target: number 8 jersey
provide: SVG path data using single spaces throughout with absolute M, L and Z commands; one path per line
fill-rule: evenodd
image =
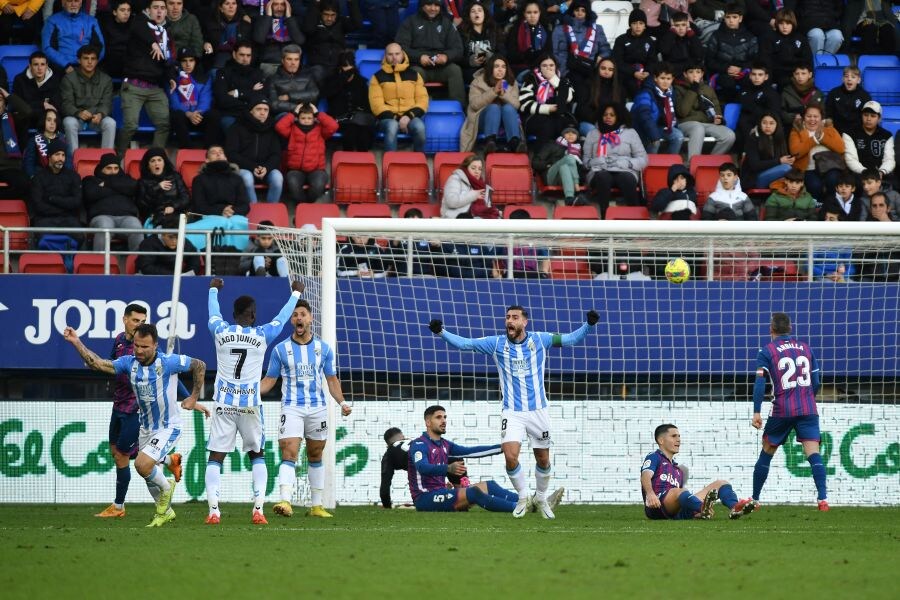
M 209 317 L 208 328 L 215 341 L 217 360 L 217 367 L 213 400 L 218 403 L 230 406 L 257 406 L 261 402 L 259 388 L 265 354 L 268 346 L 280 333 L 289 319 L 300 296 L 299 292 L 292 292 L 291 297 L 278 314 L 271 322 L 261 326 L 244 327 L 230 324 L 222 319 L 218 299 L 218 290 L 210 287 L 208 302 Z
M 760 349 L 758 354 L 756 373 L 757 377 L 765 377 L 767 373 L 773 384 L 773 404 L 771 416 L 776 417 L 818 415 L 814 392 L 819 388 L 820 376 L 818 362 L 808 344 L 792 336 L 778 336 Z

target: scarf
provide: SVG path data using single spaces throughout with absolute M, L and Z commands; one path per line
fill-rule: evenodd
M 592 24 L 585 38 L 583 43 L 580 48 L 575 35 L 574 28 L 569 25 L 564 25 L 563 28 L 569 40 L 569 51 L 573 56 L 584 59 L 590 59 L 592 55 L 597 33 L 597 27 Z
M 234 21 L 229 23 L 224 23 L 222 34 L 220 38 L 218 50 L 222 51 L 231 51 L 237 40 L 238 32 L 238 28 L 239 20 Z
M 597 157 L 604 157 L 608 156 L 610 147 L 618 146 L 621 142 L 620 133 L 621 131 L 621 127 L 618 129 L 606 132 L 601 132 L 597 150 Z
M 37 152 L 38 162 L 41 167 L 47 167 L 49 163 L 49 155 L 48 153 L 50 141 L 43 133 L 39 133 L 34 136 L 35 145 Z
M 163 54 L 165 62 L 169 62 L 174 55 L 174 49 L 173 40 L 170 39 L 168 32 L 164 26 L 165 25 L 158 25 L 152 22 L 148 21 L 148 25 L 153 32 L 157 43 L 159 46 Z
M 581 152 L 581 145 L 576 142 L 570 143 L 564 136 L 560 135 L 556 140 L 556 144 L 557 144 L 565 149 L 567 154 L 573 155 L 577 158 L 580 158 Z
M 8 111 L 4 111 L 0 116 L 0 135 L 2 135 L 3 141 L 7 156 L 11 158 L 21 158 L 22 155 L 21 148 L 18 142 L 16 133 Z
M 658 104 L 661 104 L 664 112 L 665 122 L 665 132 L 670 134 L 677 121 L 675 115 L 672 89 L 671 88 L 666 92 L 664 92 L 657 87 L 655 88 Z
M 198 104 L 197 92 L 194 81 L 190 75 L 179 69 L 176 91 L 182 102 L 192 108 L 196 108 Z
M 545 104 L 555 95 L 555 90 L 549 80 L 544 78 L 541 74 L 539 67 L 533 70 L 537 81 L 536 98 L 539 104 Z
M 481 190 L 486 188 L 485 181 L 481 178 L 477 178 L 472 175 L 467 169 L 463 169 L 463 173 L 464 172 L 473 190 Z
M 523 20 L 519 26 L 517 34 L 517 45 L 521 52 L 526 53 L 530 51 L 539 51 L 543 49 L 547 37 L 547 33 L 543 26 L 539 23 L 535 26 L 530 26 Z
M 461 11 L 459 6 L 457 6 L 457 0 L 446 0 L 446 7 L 448 11 L 451 15 L 453 19 L 457 19 L 461 18 Z
M 269 39 L 282 43 L 289 41 L 289 34 L 285 17 L 273 17 L 272 26 L 272 30 L 269 36 Z

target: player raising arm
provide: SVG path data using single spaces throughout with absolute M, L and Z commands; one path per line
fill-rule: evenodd
M 139 453 L 135 461 L 135 469 L 145 480 L 156 505 L 156 514 L 148 527 L 157 527 L 175 519 L 175 513 L 170 504 L 176 483 L 174 478 L 165 479 L 160 466 L 181 435 L 182 424 L 177 399 L 178 373 L 190 371 L 193 377 L 192 393 L 180 403 L 182 409 L 202 411 L 208 417 L 210 412 L 204 406 L 197 404 L 204 382 L 206 367 L 204 361 L 184 355 L 165 354 L 158 351 L 158 333 L 155 325 L 143 323 L 135 329 L 133 339 L 133 355 L 125 355 L 113 360 L 102 359 L 83 345 L 74 329 L 66 327 L 63 333 L 64 339 L 74 345 L 87 366 L 93 370 L 109 374 L 127 374 L 134 390 L 138 405 L 140 426 L 139 435 Z
M 471 339 L 452 334 L 444 328 L 441 319 L 432 319 L 429 325 L 430 330 L 456 349 L 469 350 L 492 356 L 498 369 L 503 403 L 501 415 L 501 438 L 507 473 L 520 498 L 512 515 L 520 519 L 530 507 L 524 473 L 519 462 L 521 444 L 526 435 L 530 439 L 536 461 L 534 507 L 540 510 L 544 518 L 553 519 L 555 515 L 547 500 L 546 494 L 551 474 L 550 451 L 551 437 L 544 378 L 545 372 L 546 350 L 551 347 L 571 346 L 584 340 L 589 329 L 599 321 L 599 315 L 594 309 L 587 312 L 586 323 L 573 332 L 564 335 L 541 332 L 527 332 L 528 312 L 522 306 L 514 305 L 507 308 L 505 319 L 506 335 Z
M 679 452 L 681 440 L 677 427 L 672 424 L 664 424 L 657 427 L 654 432 L 654 437 L 658 447 L 656 451 L 646 456 L 641 468 L 641 485 L 645 508 L 645 515 L 651 519 L 673 519 L 677 520 L 694 518 L 707 519 L 713 517 L 713 506 L 718 498 L 730 511 L 730 519 L 736 519 L 757 509 L 760 505 L 752 499 L 739 501 L 730 483 L 725 480 L 717 480 L 705 486 L 696 495 L 683 488 L 687 481 L 687 470 L 674 461 L 674 455 Z
M 818 361 L 807 343 L 791 335 L 792 327 L 789 315 L 782 313 L 773 313 L 770 324 L 771 341 L 759 350 L 753 398 L 754 410 L 751 425 L 757 429 L 762 428 L 761 408 L 765 393 L 766 378 L 771 379 L 773 390 L 772 411 L 763 429 L 763 447 L 754 469 L 753 478 L 753 499 L 758 501 L 769 472 L 770 463 L 777 448 L 783 444 L 791 430 L 796 431 L 796 435 L 810 464 L 818 496 L 818 511 L 828 511 L 826 483 L 826 470 L 819 452 L 820 438 L 819 419 L 815 395 L 820 386 L 820 373 Z
M 273 506 L 274 513 L 287 517 L 293 514 L 291 501 L 296 479 L 296 463 L 299 452 L 301 437 L 305 437 L 308 463 L 308 477 L 311 493 L 311 506 L 306 514 L 313 517 L 328 518 L 333 516 L 323 508 L 325 477 L 322 455 L 327 441 L 328 423 L 324 386 L 339 405 L 343 416 L 351 415 L 352 408 L 345 400 L 336 372 L 334 352 L 328 344 L 312 333 L 313 318 L 311 305 L 303 299 L 295 304 L 291 317 L 292 333 L 290 338 L 277 345 L 271 356 L 268 370 L 261 383 L 262 393 L 269 393 L 281 375 L 282 380 L 282 404 L 279 433 L 279 444 L 281 455 L 278 478 L 281 501 Z
M 265 441 L 261 397 L 259 386 L 265 353 L 269 344 L 280 334 L 304 288 L 303 282 L 293 281 L 290 296 L 278 315 L 264 325 L 256 327 L 256 301 L 250 296 L 240 296 L 233 303 L 234 325 L 222 320 L 217 293 L 225 285 L 222 279 L 212 278 L 208 292 L 209 330 L 214 338 L 217 358 L 217 367 L 214 392 L 215 410 L 210 426 L 210 437 L 206 448 L 210 451 L 205 477 L 209 513 L 205 523 L 212 525 L 220 524 L 221 514 L 218 501 L 221 471 L 225 455 L 235 450 L 236 436 L 240 431 L 244 450 L 250 457 L 253 495 L 254 500 L 251 520 L 253 524 L 267 524 L 263 511 L 267 478 L 267 470 L 264 458 Z

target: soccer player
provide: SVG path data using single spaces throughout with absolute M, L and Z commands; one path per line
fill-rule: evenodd
M 473 504 L 494 512 L 514 512 L 520 495 L 503 488 L 492 480 L 465 487 L 452 488 L 447 485 L 447 475 L 466 476 L 465 462 L 448 462 L 451 456 L 460 458 L 489 456 L 502 452 L 500 444 L 469 447 L 460 446 L 442 437 L 446 433 L 447 415 L 445 409 L 438 405 L 428 406 L 424 413 L 426 432 L 411 442 L 409 451 L 408 478 L 410 491 L 416 511 L 442 512 L 465 511 Z M 561 499 L 561 491 L 557 491 L 556 500 Z
M 264 459 L 265 439 L 260 387 L 264 357 L 268 346 L 281 332 L 304 287 L 303 282 L 293 281 L 290 298 L 277 315 L 266 325 L 256 326 L 256 301 L 250 296 L 240 296 L 233 302 L 233 325 L 222 319 L 217 292 L 225 285 L 221 278 L 212 278 L 208 294 L 209 330 L 215 341 L 217 364 L 214 395 L 215 408 L 210 425 L 210 436 L 207 446 L 209 455 L 205 476 L 205 482 L 209 512 L 205 524 L 218 525 L 221 520 L 219 501 L 220 477 L 225 456 L 235 449 L 237 432 L 241 435 L 243 451 L 248 453 L 251 462 L 253 499 L 252 524 L 267 525 L 263 510 L 268 473 Z
M 659 449 L 646 456 L 641 468 L 641 485 L 645 508 L 645 515 L 650 519 L 672 519 L 677 520 L 695 518 L 708 519 L 713 516 L 713 506 L 718 498 L 730 511 L 729 515 L 731 519 L 737 519 L 758 509 L 759 503 L 751 499 L 739 500 L 730 483 L 725 480 L 716 480 L 702 488 L 696 495 L 685 489 L 688 477 L 687 469 L 674 461 L 674 455 L 679 452 L 681 442 L 680 433 L 674 424 L 661 424 L 654 430 L 654 437 Z
M 147 527 L 159 527 L 175 519 L 176 515 L 170 504 L 176 483 L 175 478 L 165 478 L 160 467 L 168 452 L 176 443 L 181 434 L 181 419 L 176 394 L 178 373 L 191 371 L 193 378 L 192 393 L 182 402 L 181 407 L 186 410 L 197 410 L 209 417 L 209 411 L 197 402 L 203 386 L 206 368 L 204 361 L 184 355 L 166 354 L 158 351 L 158 334 L 155 325 L 144 323 L 135 328 L 133 338 L 133 355 L 124 355 L 114 360 L 104 360 L 83 345 L 74 329 L 66 327 L 63 333 L 64 339 L 73 344 L 89 368 L 103 373 L 128 376 L 136 397 L 139 413 L 140 428 L 138 438 L 139 452 L 135 462 L 135 469 L 145 479 L 148 489 L 156 504 L 155 516 Z
M 828 511 L 825 467 L 819 453 L 820 437 L 819 420 L 815 396 L 820 386 L 820 369 L 816 358 L 808 344 L 791 335 L 792 327 L 789 315 L 782 313 L 773 313 L 770 324 L 771 341 L 759 350 L 753 397 L 754 411 L 751 423 L 756 429 L 762 428 L 761 408 L 765 393 L 766 378 L 771 379 L 773 391 L 772 411 L 763 429 L 763 447 L 755 466 L 753 476 L 753 500 L 758 501 L 768 474 L 772 457 L 779 446 L 783 444 L 790 432 L 794 430 L 812 469 L 812 474 L 818 494 L 818 511 Z
M 392 427 L 384 432 L 384 440 L 387 445 L 387 449 L 381 460 L 381 472 L 380 495 L 382 506 L 387 509 L 392 508 L 393 504 L 390 493 L 390 489 L 395 472 L 400 470 L 407 472 L 409 464 L 409 441 L 398 427 Z M 447 478 L 453 487 L 469 487 L 469 478 L 465 475 L 461 477 L 448 471 Z M 449 459 L 448 464 L 463 460 L 455 457 Z M 412 505 L 404 504 L 399 507 L 409 507 Z
M 279 444 L 281 456 L 278 480 L 281 500 L 273 506 L 274 513 L 287 517 L 293 514 L 291 500 L 296 481 L 296 466 L 302 437 L 306 437 L 306 451 L 308 462 L 308 480 L 311 492 L 311 506 L 306 515 L 314 517 L 329 518 L 333 516 L 323 508 L 325 471 L 322 461 L 328 430 L 327 409 L 324 391 L 326 384 L 329 393 L 340 406 L 343 417 L 350 415 L 353 409 L 345 400 L 336 372 L 334 352 L 328 344 L 312 333 L 313 318 L 311 306 L 304 300 L 299 300 L 291 313 L 292 336 L 276 346 L 272 354 L 267 372 L 261 383 L 262 393 L 266 393 L 273 388 L 280 375 L 282 379 L 282 404 L 279 434 Z
M 530 508 L 524 473 L 519 462 L 521 443 L 526 434 L 530 439 L 536 462 L 536 492 L 533 498 L 533 507 L 540 510 L 544 518 L 551 519 L 556 518 L 545 497 L 551 475 L 550 452 L 551 437 L 544 379 L 546 350 L 551 347 L 570 346 L 580 342 L 586 337 L 588 329 L 599 321 L 599 314 L 593 310 L 588 311 L 585 324 L 573 332 L 564 335 L 541 332 L 527 332 L 528 312 L 522 306 L 514 305 L 507 308 L 505 319 L 506 336 L 490 336 L 477 339 L 462 338 L 447 331 L 439 319 L 430 320 L 429 329 L 456 349 L 480 352 L 493 357 L 498 368 L 503 404 L 501 415 L 501 437 L 507 472 L 519 497 L 513 516 L 520 519 Z

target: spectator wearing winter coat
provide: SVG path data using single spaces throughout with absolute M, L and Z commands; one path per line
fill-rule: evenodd
M 673 13 L 670 28 L 662 34 L 658 41 L 658 47 L 663 61 L 668 62 L 676 73 L 683 73 L 689 64 L 704 64 L 705 54 L 704 49 L 700 42 L 700 36 L 691 28 L 688 14 L 684 12 Z
M 338 130 L 338 123 L 325 112 L 319 112 L 314 104 L 300 105 L 293 113 L 282 116 L 275 125 L 276 133 L 287 141 L 282 157 L 281 167 L 285 175 L 288 197 L 294 203 L 316 202 L 324 195 L 328 177 L 326 170 L 326 143 Z M 309 190 L 304 190 L 304 185 L 308 185 Z
M 167 12 L 166 28 L 175 44 L 176 52 L 186 49 L 192 50 L 198 58 L 212 53 L 212 46 L 205 47 L 202 30 L 198 17 L 184 9 L 184 0 L 166 0 Z
M 275 116 L 279 116 L 283 114 L 292 113 L 300 106 L 304 104 L 318 104 L 320 91 L 313 76 L 301 64 L 301 47 L 290 43 L 281 49 L 281 64 L 275 72 L 267 79 L 266 84 L 270 104 Z
M 463 108 L 466 103 L 465 88 L 460 64 L 463 58 L 463 47 L 461 39 L 450 18 L 442 13 L 441 0 L 423 0 L 417 13 L 404 20 L 397 31 L 396 40 L 407 55 L 412 69 L 420 74 L 425 83 L 437 82 L 446 84 L 449 98 L 458 101 Z
M 459 28 L 459 33 L 463 44 L 464 54 L 462 63 L 464 80 L 467 84 L 471 83 L 476 72 L 482 69 L 493 55 L 503 53 L 502 42 L 502 32 L 493 19 L 483 3 L 477 0 L 472 2 L 464 13 Z
M 280 170 L 281 160 L 281 143 L 278 135 L 274 129 L 274 120 L 271 114 L 268 99 L 260 95 L 249 101 L 250 109 L 227 133 L 225 151 L 228 157 L 240 167 L 240 175 L 244 183 L 250 203 L 256 202 L 255 183 L 265 183 L 268 187 L 266 202 L 278 202 L 281 198 L 283 187 L 283 176 Z
M 716 76 L 716 83 L 713 87 L 717 90 L 721 101 L 725 103 L 733 102 L 738 99 L 738 90 L 742 85 L 758 52 L 757 37 L 741 25 L 744 12 L 742 4 L 734 2 L 727 5 L 723 23 L 711 36 L 707 45 L 706 64 L 710 77 Z
M 249 110 L 248 98 L 255 97 L 264 92 L 266 78 L 263 72 L 257 68 L 252 66 L 253 53 L 252 44 L 246 40 L 237 42 L 234 50 L 232 59 L 222 68 L 217 71 L 213 86 L 213 105 L 222 113 L 221 124 L 224 133 L 235 123 L 235 121 Z
M 596 66 L 599 59 L 612 56 L 612 50 L 602 26 L 596 23 L 596 16 L 591 9 L 587 0 L 572 0 L 566 13 L 561 19 L 561 23 L 554 29 L 552 36 L 552 47 L 561 77 L 566 77 L 577 86 L 583 81 L 586 85 L 596 71 Z
M 137 272 L 144 275 L 162 275 L 171 276 L 175 273 L 176 251 L 178 240 L 178 232 L 147 236 L 142 242 L 138 249 L 142 254 L 138 256 L 136 263 Z M 182 274 L 201 274 L 200 258 L 197 254 L 197 249 L 189 239 L 185 239 L 183 250 Z M 170 218 L 160 224 L 163 229 L 174 229 L 178 227 L 177 219 Z
M 655 66 L 653 78 L 646 81 L 645 86 L 635 98 L 631 110 L 632 121 L 648 152 L 680 153 L 684 135 L 678 127 L 677 102 L 673 84 L 674 77 L 671 66 L 666 63 L 659 63 Z
M 799 27 L 801 32 L 806 34 L 814 57 L 823 52 L 832 54 L 838 53 L 843 42 L 843 35 L 841 29 L 841 18 L 844 8 L 844 0 L 796 0 L 795 11 L 799 18 Z
M 825 98 L 822 92 L 815 86 L 811 65 L 799 65 L 794 68 L 790 83 L 782 90 L 782 121 L 786 129 L 792 127 L 795 122 L 799 121 L 806 106 L 813 104 L 824 105 Z
M 441 206 L 441 218 L 454 219 L 464 214 L 469 213 L 475 203 L 485 204 L 487 200 L 487 192 L 483 178 L 484 162 L 478 155 L 472 154 L 464 159 L 458 168 L 451 173 L 444 185 Z
M 22 160 L 22 169 L 29 178 L 33 177 L 39 169 L 49 167 L 49 149 L 51 141 L 58 139 L 65 143 L 65 136 L 59 131 L 60 125 L 60 118 L 58 112 L 52 108 L 45 111 L 37 132 L 33 134 L 29 133 L 23 144 L 24 148 L 24 154 Z M 67 157 L 65 163 L 66 168 L 72 168 L 72 156 L 67 152 Z
M 190 136 L 191 131 L 201 133 L 201 145 L 221 144 L 220 114 L 212 105 L 212 82 L 207 75 L 199 72 L 199 56 L 190 48 L 182 48 L 178 56 L 180 68 L 177 72 L 175 79 L 176 86 L 169 93 L 170 122 L 179 148 L 191 148 L 195 145 Z
M 757 125 L 763 114 L 770 113 L 781 116 L 781 97 L 769 79 L 769 67 L 763 62 L 756 62 L 751 67 L 750 73 L 742 87 L 739 101 L 741 106 L 740 116 L 737 129 L 737 141 L 735 145 L 738 151 L 743 148 L 743 141 L 751 129 Z
M 165 217 L 176 216 L 187 211 L 190 204 L 190 195 L 182 177 L 176 170 L 168 158 L 163 148 L 149 148 L 140 161 L 140 178 L 138 182 L 138 203 L 143 219 L 150 218 L 155 225 L 159 225 Z
M 133 18 L 133 8 L 134 0 L 118 0 L 113 3 L 111 12 L 102 12 L 98 14 L 97 18 L 106 46 L 105 56 L 100 64 L 100 68 L 111 77 L 118 79 L 123 78 L 123 68 L 128 56 L 127 48 L 130 36 L 130 31 Z M 137 18 L 143 18 L 139 14 Z
M 98 59 L 102 61 L 105 56 L 105 42 L 98 22 L 92 15 L 82 12 L 82 0 L 63 0 L 62 9 L 48 18 L 41 31 L 41 48 L 48 57 L 51 67 L 62 74 L 72 72 L 78 68 L 78 50 L 86 45 L 90 45 L 97 49 Z
M 138 217 L 139 212 L 137 201 L 138 182 L 127 174 L 122 172 L 116 155 L 111 152 L 102 156 L 94 171 L 94 175 L 86 178 L 82 181 L 83 197 L 88 221 L 90 228 L 107 229 L 142 229 L 142 224 Z M 144 237 L 140 231 L 112 237 L 126 237 L 130 251 L 136 251 Z M 102 251 L 106 249 L 106 236 L 97 232 L 94 236 L 93 247 L 94 251 Z
M 668 214 L 672 220 L 690 220 L 698 214 L 697 199 L 694 179 L 687 167 L 682 164 L 674 164 L 669 167 L 667 178 L 667 187 L 660 189 L 654 198 L 652 206 L 653 211 L 662 214 Z
M 198 18 L 204 31 L 204 51 L 211 56 L 211 68 L 220 69 L 234 58 L 234 54 L 242 41 L 252 45 L 252 28 L 251 19 L 238 4 L 237 0 L 215 0 L 216 8 L 208 18 L 202 14 L 198 14 Z M 210 48 L 213 52 L 207 52 Z
M 793 168 L 795 157 L 789 153 L 784 129 L 779 115 L 768 112 L 762 115 L 759 121 L 747 138 L 742 173 L 742 180 L 748 189 L 769 187 L 771 182 L 782 177 Z
M 813 56 L 807 38 L 799 31 L 797 18 L 794 12 L 788 9 L 781 9 L 775 13 L 776 29 L 759 38 L 760 50 L 760 57 L 768 62 L 772 75 L 771 79 L 783 90 L 789 85 L 793 74 L 794 68 L 802 65 L 809 66 L 813 65 Z
M 765 202 L 765 221 L 812 221 L 817 220 L 817 212 L 816 201 L 804 187 L 804 175 L 800 170 L 792 169 L 784 177 L 771 183 L 770 187 L 772 192 Z
M 675 87 L 676 102 L 675 103 L 678 126 L 688 140 L 688 159 L 701 153 L 706 136 L 712 136 L 716 142 L 710 153 L 714 154 L 726 154 L 731 150 L 736 138 L 735 133 L 724 122 L 723 111 L 714 90 L 704 82 L 702 65 L 689 65 L 682 79 L 676 80 Z
M 513 70 L 517 75 L 533 68 L 541 56 L 552 51 L 551 29 L 548 24 L 543 4 L 536 0 L 524 0 L 517 19 L 511 26 L 507 35 L 505 48 Z
M 312 75 L 320 89 L 326 84 L 326 78 L 337 70 L 339 63 L 338 58 L 347 46 L 347 34 L 360 28 L 363 21 L 358 0 L 349 0 L 347 4 L 349 14 L 341 16 L 338 4 L 335 0 L 322 0 L 309 4 L 302 23 L 302 30 L 306 38 L 307 62 L 305 69 Z
M 863 107 L 861 121 L 858 125 L 842 135 L 845 148 L 844 157 L 848 169 L 853 172 L 859 174 L 868 169 L 875 170 L 881 173 L 883 177 L 890 178 L 895 171 L 896 165 L 896 151 L 892 134 L 881 126 L 882 110 L 881 104 L 875 101 L 869 101 Z
M 719 179 L 714 192 L 710 194 L 703 208 L 701 217 L 705 220 L 758 220 L 757 211 L 749 197 L 742 190 L 737 166 L 732 163 L 725 163 L 719 167 Z
M 31 192 L 28 207 L 31 225 L 36 228 L 55 227 L 79 228 L 83 226 L 80 216 L 83 210 L 81 181 L 77 174 L 70 169 L 65 168 L 66 154 L 66 146 L 62 140 L 56 139 L 50 142 L 48 152 L 49 159 L 47 167 L 39 169 L 31 181 Z M 83 234 L 67 233 L 66 235 L 74 239 L 80 245 L 84 238 Z
M 582 174 L 586 172 L 581 155 L 583 147 L 578 142 L 579 131 L 571 127 L 566 129 L 554 140 L 549 140 L 544 142 L 532 157 L 532 169 L 539 174 L 545 183 L 552 186 L 561 185 L 564 197 L 564 201 L 567 206 L 572 206 L 584 202 L 576 197 L 576 193 L 582 178 Z
M 291 3 L 286 0 L 271 0 L 265 4 L 264 14 L 255 19 L 253 25 L 253 39 L 258 50 L 258 58 L 260 67 L 267 76 L 272 75 L 282 63 L 283 51 L 288 45 L 300 47 L 305 43 L 306 38 L 301 28 L 299 18 L 292 15 Z
M 820 202 L 832 197 L 841 169 L 836 167 L 829 168 L 823 175 L 816 168 L 815 154 L 828 151 L 844 155 L 845 148 L 841 135 L 824 116 L 821 105 L 810 104 L 805 108 L 802 121 L 794 124 L 789 136 L 789 150 L 796 158 L 794 167 L 805 172 L 805 182 L 807 190 Z
M 577 121 L 572 113 L 574 97 L 574 89 L 568 78 L 560 75 L 556 58 L 548 54 L 541 58 L 536 67 L 527 73 L 523 79 L 519 92 L 520 113 L 526 135 L 534 135 L 541 140 L 552 139 L 561 131 L 567 127 L 577 127 Z
M 612 196 L 612 189 L 617 186 L 626 205 L 635 206 L 641 204 L 641 196 L 639 188 L 640 174 L 646 167 L 648 163 L 647 153 L 637 132 L 628 126 L 628 114 L 623 108 L 613 104 L 609 104 L 601 108 L 598 129 L 592 130 L 584 140 L 582 160 L 588 171 L 586 178 L 590 190 L 591 200 L 600 206 L 601 216 L 605 216 L 606 209 Z
M 272 276 L 289 277 L 289 272 L 287 260 L 281 253 L 280 248 L 272 233 L 264 229 L 260 228 L 252 239 L 250 246 L 245 250 L 240 262 L 240 272 L 250 276 Z M 264 220 L 259 223 L 260 226 L 272 226 L 273 222 Z
M 115 142 L 116 122 L 110 115 L 112 110 L 113 87 L 112 80 L 108 75 L 97 69 L 98 55 L 96 48 L 85 46 L 78 50 L 79 68 L 64 75 L 60 88 L 62 103 L 63 124 L 70 153 L 74 154 L 79 145 L 78 135 L 80 131 L 89 129 L 101 132 L 101 148 L 112 148 Z
M 520 105 L 518 85 L 504 57 L 495 53 L 487 62 L 485 67 L 477 72 L 469 89 L 469 100 L 466 119 L 460 135 L 460 151 L 471 151 L 474 146 L 479 132 L 485 133 L 485 154 L 497 151 L 497 138 L 501 124 L 506 136 L 508 149 L 512 152 L 527 152 L 518 111 Z
M 392 43 L 386 47 L 380 70 L 371 77 L 368 90 L 368 97 L 371 110 L 377 120 L 377 129 L 384 134 L 384 151 L 397 150 L 397 132 L 409 133 L 412 138 L 414 151 L 423 151 L 426 139 L 425 125 L 422 117 L 428 109 L 429 98 L 422 76 L 410 67 L 409 59 L 398 43 Z
M 250 207 L 247 191 L 237 165 L 230 163 L 223 148 L 218 145 L 212 145 L 207 149 L 206 160 L 193 182 L 191 207 L 192 212 L 206 216 L 230 218 L 236 215 L 245 217 L 249 213 Z
M 45 54 L 41 51 L 34 51 L 29 58 L 29 63 L 25 70 L 14 77 L 11 96 L 18 96 L 27 107 L 27 109 L 16 110 L 19 123 L 35 127 L 40 125 L 39 120 L 46 110 L 53 108 L 60 112 L 63 108 L 61 90 L 62 74 L 50 68 Z
M 828 94 L 826 102 L 826 114 L 828 118 L 832 119 L 834 126 L 839 132 L 843 133 L 853 128 L 860 122 L 862 107 L 871 100 L 871 96 L 862 86 L 861 72 L 858 67 L 852 66 L 844 67 L 842 84 L 831 90 Z
M 338 121 L 341 137 L 342 149 L 346 151 L 371 151 L 374 139 L 375 118 L 369 107 L 368 90 L 368 82 L 360 75 L 355 63 L 355 54 L 353 50 L 348 49 L 341 52 L 339 59 L 339 65 L 336 72 L 326 79 L 325 93 L 330 113 Z
M 616 64 L 619 75 L 629 97 L 633 98 L 643 86 L 645 81 L 650 75 L 658 53 L 657 40 L 647 29 L 647 17 L 641 9 L 634 9 L 629 16 L 629 29 L 616 39 L 612 52 L 612 56 Z

